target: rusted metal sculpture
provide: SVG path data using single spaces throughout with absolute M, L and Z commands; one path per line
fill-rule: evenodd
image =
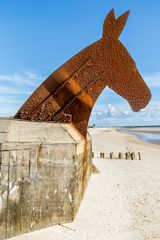
M 101 39 L 90 45 L 72 58 L 50 75 L 37 89 L 29 98 L 14 117 L 16 118 L 40 121 L 48 121 L 64 123 L 72 123 L 85 138 L 86 136 L 88 123 L 92 109 L 98 97 L 106 86 L 112 89 L 128 101 L 134 111 L 138 111 L 147 105 L 151 97 L 150 91 L 139 73 L 133 60 L 126 49 L 118 39 L 125 25 L 129 15 L 129 11 L 125 13 L 116 19 L 115 17 L 114 10 L 111 10 L 104 21 L 103 34 Z

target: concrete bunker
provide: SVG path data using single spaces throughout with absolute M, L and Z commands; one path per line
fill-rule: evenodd
M 0 190 L 0 239 L 11 237 L 16 235 L 57 224 L 69 222 L 73 221 L 82 199 L 89 178 L 92 172 L 92 158 L 91 154 L 92 150 L 91 140 L 88 134 L 86 139 L 70 124 L 42 123 L 0 118 Z

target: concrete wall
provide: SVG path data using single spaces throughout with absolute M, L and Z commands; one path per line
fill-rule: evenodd
M 91 140 L 89 136 L 86 141 L 73 126 L 69 124 L 59 124 L 21 121 L 17 120 L 0 118 L 0 123 L 0 240 L 20 234 L 56 224 L 70 222 L 74 219 L 81 201 L 89 178 L 92 171 L 91 144 Z

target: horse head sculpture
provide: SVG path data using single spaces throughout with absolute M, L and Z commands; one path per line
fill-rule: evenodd
M 85 138 L 86 136 L 88 123 L 92 109 L 97 99 L 105 87 L 107 86 L 127 100 L 134 111 L 138 111 L 147 105 L 151 98 L 151 93 L 137 69 L 134 61 L 122 43 L 118 39 L 125 25 L 129 15 L 129 11 L 125 13 L 117 19 L 115 17 L 114 10 L 111 10 L 104 22 L 102 38 L 89 46 L 73 57 L 54 72 L 46 79 L 28 99 L 15 116 L 17 118 L 40 121 L 48 121 L 64 123 L 72 123 Z

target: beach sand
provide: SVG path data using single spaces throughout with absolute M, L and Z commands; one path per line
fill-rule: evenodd
M 95 154 L 94 163 L 99 172 L 92 174 L 83 200 L 75 220 L 69 224 L 64 224 L 64 226 L 56 226 L 37 231 L 12 238 L 15 240 L 70 240 L 104 240 L 156 240 L 160 239 L 160 145 L 145 142 L 138 140 L 135 136 L 120 132 L 118 132 L 113 128 L 93 128 L 89 130 L 93 140 L 93 150 Z M 108 159 L 99 159 L 99 152 L 105 152 L 107 158 L 110 152 L 112 152 L 117 156 L 118 152 L 125 152 L 128 150 L 137 152 L 141 152 L 142 160 Z

